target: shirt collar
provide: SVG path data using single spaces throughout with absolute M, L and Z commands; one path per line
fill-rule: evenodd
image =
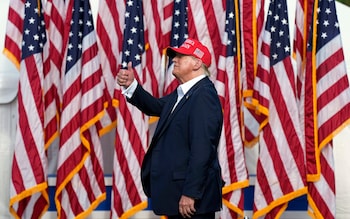
M 178 86 L 180 87 L 181 87 L 181 88 L 183 92 L 183 94 L 185 94 L 199 81 L 205 77 L 207 76 L 203 74 L 203 75 L 198 76 Z

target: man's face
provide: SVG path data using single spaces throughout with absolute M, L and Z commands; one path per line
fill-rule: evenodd
M 174 64 L 174 68 L 172 74 L 182 83 L 183 83 L 187 81 L 191 75 L 193 68 L 195 64 L 195 58 L 191 56 L 187 55 L 177 54 L 176 55 L 172 60 Z

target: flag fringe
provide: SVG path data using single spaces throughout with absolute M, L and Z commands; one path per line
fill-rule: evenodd
M 60 219 L 61 205 L 58 197 L 66 186 L 71 180 L 79 171 L 83 167 L 86 160 L 90 154 L 91 149 L 90 147 L 90 143 L 82 134 L 98 121 L 102 118 L 105 112 L 103 110 L 100 112 L 94 117 L 92 119 L 81 126 L 80 134 L 80 138 L 82 143 L 85 147 L 87 150 L 82 157 L 81 161 L 77 164 L 77 165 L 67 176 L 59 186 L 56 190 L 55 199 L 55 200 L 58 216 Z M 88 211 L 91 207 L 96 202 L 93 202 L 88 209 Z M 85 210 L 83 213 L 86 212 Z M 98 200 L 100 199 L 95 199 Z M 92 209 L 90 212 L 91 213 Z
M 127 210 L 121 215 L 119 219 L 127 219 L 134 215 L 138 212 L 142 210 L 147 208 L 148 204 L 148 202 L 146 201 L 145 201 L 141 202 L 141 203 L 134 206 L 128 210 Z
M 307 194 L 308 190 L 306 186 L 302 188 L 291 193 L 289 193 L 277 199 L 272 202 L 266 207 L 262 209 L 255 212 L 254 213 L 252 218 L 255 219 L 256 219 L 265 215 L 271 211 L 275 207 L 283 205 L 283 206 L 280 210 L 280 211 L 276 216 L 276 218 L 279 218 L 286 209 L 288 205 L 288 202 L 303 195 Z
M 100 203 L 106 199 L 106 194 L 105 192 L 100 195 L 100 196 L 96 198 L 96 200 L 92 203 L 91 204 L 88 209 L 84 211 L 75 217 L 75 219 L 81 219 L 85 218 L 92 213 L 92 212 Z
M 3 49 L 3 54 L 13 63 L 18 70 L 20 69 L 20 61 L 16 59 L 15 55 L 12 53 L 6 48 Z
M 12 215 L 17 219 L 21 218 L 17 213 L 13 206 L 16 202 L 19 202 L 24 199 L 31 196 L 35 193 L 41 192 L 46 201 L 47 204 L 45 206 L 41 214 L 42 215 L 48 210 L 49 206 L 49 198 L 48 194 L 46 190 L 48 187 L 48 183 L 46 182 L 45 182 L 38 184 L 31 188 L 27 189 L 23 191 L 17 195 L 11 198 L 10 197 L 9 206 L 9 210 Z
M 231 203 L 228 200 L 222 199 L 224 205 L 231 210 L 237 213 L 240 216 L 237 218 L 243 218 L 244 216 L 244 211 Z

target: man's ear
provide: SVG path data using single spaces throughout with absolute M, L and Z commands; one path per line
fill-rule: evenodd
M 197 70 L 201 68 L 202 64 L 202 60 L 197 58 L 193 59 L 195 60 L 195 64 L 193 68 L 195 69 L 193 70 Z

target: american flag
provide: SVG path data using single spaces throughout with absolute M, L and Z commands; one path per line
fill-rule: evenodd
M 162 21 L 161 29 L 163 41 L 162 40 L 163 54 L 162 68 L 164 69 L 163 73 L 164 73 L 163 75 L 165 75 L 165 71 L 166 70 L 168 66 L 166 62 L 167 57 L 165 53 L 166 51 L 166 47 L 170 45 L 171 38 L 172 24 L 174 8 L 174 0 L 163 0 L 162 3 L 162 9 L 163 13 L 161 13 L 161 23 Z M 163 80 L 163 86 L 164 84 L 164 78 Z
M 10 186 L 10 212 L 17 218 L 38 218 L 47 210 L 49 205 L 47 175 L 47 162 L 46 149 L 44 143 L 43 123 L 44 117 L 44 105 L 42 96 L 44 67 L 43 64 L 43 49 L 47 42 L 45 30 L 44 15 L 42 10 L 41 1 L 34 0 L 28 1 L 24 4 L 23 34 L 21 46 L 20 79 L 18 97 L 18 115 L 17 128 L 13 161 L 12 166 L 12 174 Z M 11 33 L 8 33 L 8 37 L 11 38 Z M 14 37 L 19 33 L 14 32 Z M 17 1 L 20 5 L 23 2 Z
M 44 73 L 44 91 L 45 113 L 44 119 L 45 139 L 46 147 L 49 147 L 55 139 L 59 137 L 59 129 L 60 107 L 62 96 L 60 85 L 60 79 L 63 59 L 64 57 L 64 26 L 66 11 L 65 2 L 60 0 L 48 0 L 45 6 L 45 21 L 48 34 L 49 44 L 48 51 L 45 52 L 45 58 L 44 63 L 46 71 Z
M 116 118 L 117 117 L 115 109 L 113 105 L 113 100 L 114 92 L 116 84 L 115 79 L 116 74 L 118 71 L 117 67 L 118 65 L 118 58 L 120 54 L 121 48 L 121 44 L 122 34 L 120 30 L 121 28 L 119 22 L 119 11 L 117 12 L 116 1 L 106 0 L 101 0 L 99 3 L 96 26 L 97 32 L 97 37 L 99 49 L 99 54 L 101 66 L 103 74 L 103 78 L 102 79 L 105 83 L 105 88 L 104 88 L 106 103 L 108 103 L 106 107 L 105 113 L 103 117 L 97 124 L 99 132 L 101 136 L 109 132 L 115 128 L 117 123 Z M 118 7 L 118 11 L 119 10 L 123 7 Z
M 172 22 L 172 26 L 170 40 L 170 46 L 173 47 L 179 47 L 188 37 L 188 19 L 187 12 L 188 14 L 187 7 L 187 0 L 176 0 L 178 1 L 174 1 L 173 10 Z M 172 74 L 173 68 L 174 68 L 172 60 L 168 59 L 168 65 L 167 70 L 165 76 L 164 86 L 164 90 L 163 94 L 165 95 L 171 93 L 178 86 L 178 82 Z
M 240 108 L 241 98 L 240 75 L 240 69 L 241 65 L 240 61 L 240 35 L 238 1 L 234 1 L 226 0 L 226 20 L 224 40 L 225 44 L 222 48 L 225 52 L 219 61 L 217 77 L 216 81 L 223 84 L 223 89 L 224 96 L 220 96 L 221 103 L 223 108 L 224 118 L 224 125 L 219 147 L 219 158 L 222 169 L 223 180 L 225 181 L 225 185 L 223 189 L 223 199 L 224 207 L 221 212 L 221 218 L 239 218 L 244 216 L 244 197 L 243 188 L 249 186 L 248 175 L 245 164 L 244 149 L 241 133 L 241 112 Z
M 145 50 L 146 61 L 145 75 L 146 77 L 144 85 L 145 88 L 148 89 L 153 96 L 158 97 L 162 96 L 163 92 L 164 69 L 162 63 L 164 48 L 166 46 L 162 31 L 162 22 L 164 2 L 157 0 L 151 0 L 149 4 L 143 4 L 144 10 L 148 13 L 144 13 Z
M 101 65 L 109 93 L 113 97 L 116 85 L 115 80 L 116 73 L 118 72 L 118 65 L 121 63 L 119 58 L 121 54 L 122 46 L 123 40 L 122 42 L 123 34 L 122 29 L 124 24 L 123 15 L 125 11 L 125 7 L 124 4 L 118 4 L 117 8 L 117 1 L 113 0 L 101 0 L 99 3 L 96 26 L 97 34 L 98 38 L 99 52 L 101 63 Z
M 225 30 L 225 0 L 220 1 L 213 0 L 209 1 L 187 1 L 187 6 L 186 10 L 187 16 L 187 21 L 188 37 L 197 39 L 207 46 L 210 52 L 212 50 L 212 63 L 209 69 L 211 73 L 211 79 L 215 81 L 217 73 L 217 64 L 222 53 L 223 38 L 222 37 Z M 170 42 L 172 38 L 172 32 L 174 28 L 172 24 L 174 16 L 174 8 L 176 3 L 180 3 L 184 4 L 182 0 L 170 1 L 172 0 L 164 0 L 163 6 L 164 10 L 163 25 L 162 24 L 163 36 L 165 39 L 162 44 L 166 46 L 170 45 Z M 165 91 L 167 86 L 166 84 L 164 89 Z M 169 42 L 166 40 L 169 38 Z M 169 73 L 172 73 L 168 70 Z
M 89 1 L 80 0 L 68 1 L 67 18 L 66 27 L 69 32 L 65 55 L 63 75 L 61 77 L 62 95 L 62 108 L 60 124 L 60 144 L 59 148 L 56 190 L 55 199 L 58 216 L 58 218 L 66 218 L 85 217 L 93 211 L 106 197 L 104 181 L 102 153 L 100 141 L 96 126 L 96 122 L 103 116 L 104 110 L 104 85 L 102 79 L 102 73 L 99 61 L 97 43 Z
M 308 35 L 310 31 L 308 31 L 311 22 L 313 9 L 313 4 L 314 0 L 298 0 L 296 3 L 295 21 L 294 36 L 293 47 L 293 51 L 296 63 L 297 85 L 297 96 L 300 102 L 300 99 L 303 85 L 302 84 L 304 81 L 304 72 L 306 56 L 306 48 L 308 40 Z
M 202 42 L 211 52 L 212 58 L 212 62 L 209 70 L 211 73 L 211 79 L 215 81 L 217 74 L 217 67 L 220 57 L 223 53 L 222 49 L 223 43 L 224 45 L 222 36 L 225 31 L 225 0 L 220 1 L 214 0 L 209 1 L 188 1 L 188 34 L 190 38 L 195 38 Z
M 242 113 L 243 117 L 242 126 L 243 127 L 242 134 L 244 145 L 249 147 L 253 146 L 257 143 L 259 134 L 259 126 L 261 122 L 258 117 L 254 112 L 254 107 L 252 103 L 253 86 L 257 68 L 257 54 L 260 47 L 262 37 L 261 37 L 264 19 L 264 6 L 265 0 L 241 0 L 239 5 L 240 9 L 240 19 L 241 39 L 242 43 L 241 48 L 242 66 L 240 72 L 242 84 L 243 102 Z
M 317 0 L 314 2 L 313 19 L 311 25 L 307 50 L 304 87 L 303 114 L 304 124 L 312 124 L 312 126 L 305 126 L 306 151 L 312 151 L 315 156 L 306 156 L 309 178 L 308 190 L 309 210 L 310 215 L 317 218 L 335 218 L 335 183 L 332 138 L 346 125 L 350 123 L 350 92 L 349 83 L 344 60 L 344 55 L 335 5 L 335 1 Z M 310 89 L 315 92 L 309 93 Z M 308 167 L 312 164 L 312 168 Z
M 6 28 L 5 40 L 4 49 L 4 53 L 14 64 L 18 69 L 20 68 L 21 56 L 22 51 L 21 50 L 23 32 L 24 6 L 25 1 L 23 0 L 10 0 L 9 5 L 8 18 Z
M 115 97 L 118 101 L 117 116 L 118 125 L 116 132 L 116 141 L 114 159 L 112 194 L 111 218 L 127 218 L 147 207 L 147 198 L 143 192 L 140 177 L 141 163 L 148 146 L 148 117 L 132 105 L 127 103 L 125 98 L 121 93 L 120 87 L 115 93 Z M 129 0 L 124 6 L 124 1 L 118 2 L 118 7 L 125 7 L 125 15 L 119 13 L 120 19 L 124 19 L 124 26 L 121 67 L 125 69 L 130 61 L 135 71 L 135 76 L 140 84 L 144 84 L 147 78 L 145 75 L 145 44 L 144 35 L 143 6 L 141 0 Z
M 313 121 L 316 117 L 314 110 L 313 111 L 314 104 L 313 100 L 315 93 L 314 85 L 312 81 L 312 74 L 306 74 L 306 72 L 312 72 L 312 61 L 306 61 L 308 60 L 312 60 L 311 46 L 307 46 L 312 38 L 313 30 L 311 30 L 313 19 L 314 19 L 313 14 L 314 0 L 305 0 L 302 2 L 298 1 L 296 9 L 296 26 L 294 44 L 294 50 L 296 58 L 297 80 L 297 94 L 300 118 L 302 125 L 306 120 L 304 119 L 310 119 L 310 123 L 302 126 L 302 130 L 305 144 L 306 161 L 307 177 L 307 181 L 315 181 L 318 177 L 320 169 L 319 162 L 317 162 L 317 136 L 314 132 L 316 125 Z
M 261 131 L 259 139 L 259 156 L 257 166 L 257 171 L 254 196 L 253 218 L 258 218 L 266 215 L 266 218 L 275 218 L 282 214 L 291 200 L 307 193 L 306 180 L 306 174 L 304 158 L 304 148 L 296 98 L 296 92 L 294 74 L 290 53 L 291 53 L 289 33 L 289 27 L 287 5 L 286 0 L 272 0 L 270 4 L 263 36 L 261 51 L 258 57 L 258 64 L 257 75 L 254 84 L 253 103 L 256 104 L 257 109 L 264 117 L 264 121 L 261 125 Z

